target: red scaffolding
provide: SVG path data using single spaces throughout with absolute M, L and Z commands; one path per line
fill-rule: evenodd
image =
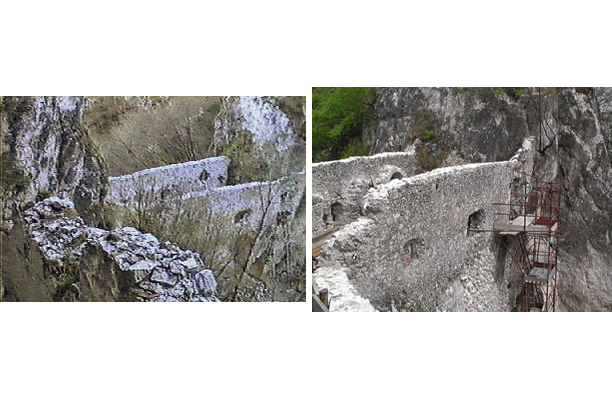
M 494 203 L 502 210 L 495 214 L 503 216 L 503 221 L 494 223 L 493 230 L 499 239 L 505 236 L 511 236 L 515 238 L 513 245 L 509 245 L 502 241 L 513 264 L 520 268 L 522 275 L 521 302 L 521 311 L 555 311 L 557 275 L 557 265 L 559 241 L 561 194 L 562 187 L 560 182 L 556 181 L 540 182 L 536 178 L 523 176 L 514 180 L 511 184 L 510 203 Z

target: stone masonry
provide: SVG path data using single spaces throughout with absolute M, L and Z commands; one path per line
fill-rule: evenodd
M 414 175 L 418 168 L 413 151 L 404 153 L 384 153 L 368 157 L 354 157 L 344 160 L 316 163 L 312 165 L 313 198 L 312 203 L 312 218 L 313 236 L 317 236 L 357 219 L 361 213 L 361 200 L 367 191 L 372 187 L 384 184 L 393 179 L 399 179 Z
M 335 233 L 323 246 L 321 250 L 318 269 L 313 278 L 319 287 L 329 287 L 332 304 L 342 302 L 348 292 L 353 292 L 366 299 L 379 311 L 474 311 L 479 310 L 500 311 L 512 309 L 520 282 L 520 272 L 509 267 L 502 248 L 492 232 L 468 233 L 468 223 L 476 220 L 481 229 L 488 229 L 498 217 L 492 204 L 509 200 L 509 183 L 520 174 L 512 170 L 532 168 L 533 161 L 532 142 L 528 140 L 521 151 L 509 162 L 478 163 L 442 168 L 403 179 L 395 179 L 368 190 L 362 200 L 361 216 Z M 335 285 L 333 276 L 341 276 L 346 275 L 352 288 L 348 289 L 342 285 Z M 350 306 L 336 304 L 332 309 L 351 310 Z M 355 305 L 354 297 L 349 299 Z

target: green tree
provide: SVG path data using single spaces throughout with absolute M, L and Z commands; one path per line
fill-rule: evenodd
M 317 162 L 345 158 L 357 155 L 365 155 L 369 154 L 369 148 L 363 145 L 362 133 L 367 126 L 375 121 L 374 106 L 376 96 L 374 88 L 364 88 L 354 87 L 352 88 L 313 88 L 312 136 L 313 140 L 313 161 Z

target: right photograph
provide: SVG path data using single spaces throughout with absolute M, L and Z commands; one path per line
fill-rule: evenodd
M 329 87 L 312 89 L 312 311 L 422 312 L 427 311 L 508 311 L 541 312 L 566 311 L 612 311 L 612 88 L 502 87 L 400 88 Z

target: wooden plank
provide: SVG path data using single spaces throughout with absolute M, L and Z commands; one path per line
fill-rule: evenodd
M 514 219 L 510 221 L 510 224 L 515 225 L 521 225 L 519 226 L 527 225 L 527 226 L 531 225 L 535 221 L 535 217 L 533 216 L 529 216 L 529 215 L 525 217 L 523 216 L 519 216 Z
M 325 241 L 328 237 L 340 229 L 340 227 L 336 227 L 329 231 L 320 235 L 313 237 L 312 242 L 313 244 L 321 241 Z
M 341 228 L 337 227 L 323 234 L 313 238 L 312 241 L 312 256 L 314 257 L 318 257 L 321 248 L 324 243 L 336 232 Z
M 327 288 L 326 288 L 319 290 L 319 297 L 322 303 L 328 308 L 329 308 L 329 292 Z
M 318 295 L 313 294 L 312 297 L 312 311 L 315 312 L 327 312 L 330 310 L 323 303 L 320 299 Z

